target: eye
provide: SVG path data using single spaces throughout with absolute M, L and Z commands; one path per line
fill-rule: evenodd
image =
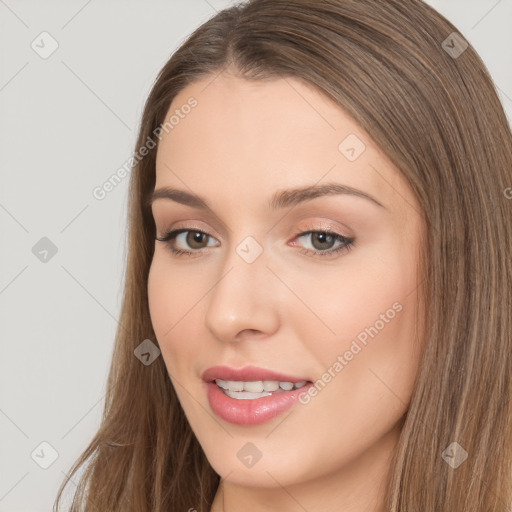
M 198 229 L 191 229 L 183 228 L 168 232 L 162 237 L 156 237 L 156 240 L 167 243 L 172 253 L 176 255 L 182 255 L 184 254 L 190 256 L 194 253 L 197 252 L 205 247 L 214 245 L 216 244 L 208 244 L 204 245 L 205 241 L 207 242 L 211 239 L 214 240 L 211 236 Z M 185 246 L 185 249 L 174 246 L 178 242 Z M 187 247 L 193 249 L 193 251 L 187 249 Z
M 310 248 L 303 249 L 299 252 L 306 254 L 311 254 L 318 257 L 332 257 L 343 251 L 348 251 L 354 244 L 355 240 L 330 230 L 320 230 L 314 230 L 303 232 L 296 236 L 297 239 L 304 238 L 310 240 Z M 335 245 L 337 241 L 339 245 Z

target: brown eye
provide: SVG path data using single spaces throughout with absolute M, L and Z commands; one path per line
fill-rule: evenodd
M 318 229 L 310 229 L 312 230 L 303 232 L 296 236 L 297 239 L 304 239 L 302 243 L 306 246 L 299 252 L 317 257 L 333 257 L 342 252 L 343 251 L 348 251 L 353 245 L 356 239 L 347 237 L 333 231 Z
M 335 242 L 335 237 L 327 232 L 315 232 L 311 234 L 311 242 L 315 250 L 323 251 L 321 250 L 328 250 L 332 248 Z
M 198 231 L 188 231 L 186 238 L 186 244 L 192 249 L 199 249 L 204 248 L 202 244 L 206 241 L 207 242 L 209 236 L 202 232 Z
M 217 245 L 213 237 L 197 229 L 190 229 L 182 228 L 167 233 L 162 237 L 156 237 L 156 240 L 167 244 L 172 252 L 177 255 L 185 254 L 190 255 L 194 253 L 201 253 L 201 250 L 209 246 Z

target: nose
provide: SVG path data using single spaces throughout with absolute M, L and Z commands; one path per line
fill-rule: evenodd
M 279 312 L 280 304 L 279 295 L 283 292 L 279 288 L 280 282 L 268 268 L 264 252 L 254 261 L 250 263 L 241 258 L 233 248 L 225 261 L 218 278 L 209 294 L 205 319 L 206 328 L 219 340 L 228 342 L 239 341 L 249 336 L 266 337 L 278 330 L 280 316 Z

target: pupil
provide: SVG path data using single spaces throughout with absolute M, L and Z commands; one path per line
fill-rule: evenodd
M 200 245 L 203 240 L 202 240 L 206 235 L 202 233 L 198 232 L 196 232 L 190 231 L 187 237 L 187 242 L 191 247 L 195 247 L 194 244 L 196 243 Z
M 315 241 L 319 241 L 321 243 L 319 244 L 324 244 L 323 246 L 321 245 L 319 249 L 329 249 L 332 245 L 334 238 L 333 236 L 326 233 L 314 233 L 313 236 L 313 244 L 315 247 Z M 325 245 L 327 243 L 327 248 Z

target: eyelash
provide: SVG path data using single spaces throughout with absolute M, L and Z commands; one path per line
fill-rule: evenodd
M 335 241 L 339 241 L 343 243 L 336 248 L 324 251 L 320 251 L 308 249 L 303 249 L 299 251 L 303 254 L 309 254 L 313 253 L 313 257 L 317 257 L 321 258 L 328 257 L 332 257 L 344 251 L 350 251 L 354 244 L 356 239 L 346 237 L 328 229 L 323 229 L 316 227 L 307 227 L 308 231 L 304 231 L 294 236 L 294 238 L 299 238 L 305 235 L 317 233 L 326 234 L 335 238 Z M 156 237 L 155 240 L 166 243 L 174 256 L 192 256 L 202 251 L 202 249 L 193 251 L 191 251 L 173 248 L 172 242 L 178 235 L 184 232 L 191 232 L 200 233 L 208 237 L 213 238 L 202 230 L 190 227 L 191 228 L 181 228 L 165 233 L 163 237 Z

